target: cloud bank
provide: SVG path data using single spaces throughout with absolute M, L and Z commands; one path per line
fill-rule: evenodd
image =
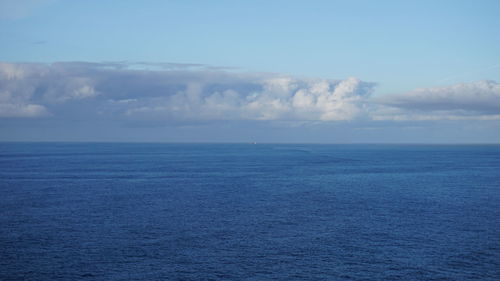
M 22 64 L 1 63 L 0 68 L 0 117 L 31 117 L 62 116 L 67 117 L 102 116 L 106 118 L 121 118 L 125 120 L 150 120 L 170 122 L 181 121 L 252 120 L 330 121 L 350 120 L 364 116 L 367 101 L 374 88 L 374 83 L 365 82 L 355 78 L 349 78 L 344 80 L 308 79 L 275 74 L 239 73 L 203 68 L 191 69 L 202 65 L 191 65 L 169 64 L 158 70 L 131 69 L 127 65 L 118 63 L 102 64 L 88 63 Z
M 444 87 L 424 88 L 415 90 L 404 94 L 385 96 L 376 101 L 381 105 L 373 114 L 374 119 L 379 120 L 500 120 L 500 84 L 488 80 L 469 83 L 463 83 Z
M 252 121 L 331 122 L 361 120 L 365 122 L 385 120 L 397 121 L 460 120 L 500 120 L 500 85 L 493 81 L 482 81 L 445 87 L 420 89 L 397 95 L 372 97 L 376 84 L 355 78 L 339 79 L 316 79 L 295 77 L 288 75 L 261 73 L 245 73 L 210 67 L 199 64 L 147 64 L 66 62 L 49 64 L 0 63 L 0 118 L 46 118 L 72 120 L 116 120 L 126 122 L 135 122 L 163 124 L 180 124 L 202 122 L 235 121 Z

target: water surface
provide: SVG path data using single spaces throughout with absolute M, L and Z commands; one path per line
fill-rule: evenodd
M 0 280 L 413 280 L 498 280 L 500 271 L 500 146 L 384 145 L 174 144 L 64 143 L 0 143 Z

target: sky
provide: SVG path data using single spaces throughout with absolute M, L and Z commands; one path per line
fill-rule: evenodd
M 126 1 L 0 0 L 0 141 L 254 142 L 369 143 L 500 143 L 500 40 L 500 1 L 218 1 Z

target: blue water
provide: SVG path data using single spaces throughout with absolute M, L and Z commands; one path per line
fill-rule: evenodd
M 500 146 L 336 145 L 214 144 L 75 144 L 53 143 L 0 143 L 0 280 L 500 280 Z

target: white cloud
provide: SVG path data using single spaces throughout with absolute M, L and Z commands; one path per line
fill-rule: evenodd
M 185 90 L 159 98 L 146 98 L 137 103 L 137 107 L 127 106 L 126 116 L 132 116 L 137 115 L 145 119 L 150 112 L 151 117 L 158 118 L 163 114 L 165 118 L 216 120 L 266 120 L 327 121 L 350 120 L 358 117 L 362 112 L 362 108 L 373 88 L 373 84 L 364 82 L 354 78 L 350 78 L 342 81 L 335 81 L 323 79 L 299 79 L 287 76 L 268 78 L 264 77 L 254 82 L 260 89 L 255 91 L 242 90 L 238 91 L 228 85 L 226 89 L 218 91 L 207 91 L 208 85 L 196 83 L 188 83 Z
M 175 122 L 175 120 L 205 121 L 216 120 L 251 120 L 328 121 L 351 120 L 363 115 L 363 108 L 374 87 L 374 83 L 367 83 L 355 78 L 349 78 L 345 80 L 309 79 L 298 78 L 286 75 L 246 73 L 208 70 L 143 70 L 112 67 L 108 64 L 76 63 L 59 63 L 50 65 L 36 64 L 5 64 L 0 64 L 0 101 L 6 108 L 8 104 L 16 104 L 20 106 L 37 105 L 45 107 L 52 111 L 62 111 L 66 114 L 98 114 L 118 118 Z M 20 115 L 8 110 L 1 116 L 6 117 L 11 113 L 12 117 Z M 84 101 L 90 106 L 77 108 L 75 105 Z
M 96 97 L 99 93 L 95 90 L 92 79 L 85 77 L 73 77 L 64 77 L 56 81 L 52 81 L 51 83 L 47 83 L 43 95 L 44 99 L 48 102 L 57 103 L 63 103 L 72 100 L 79 100 Z
M 48 107 L 54 104 L 59 104 L 74 100 L 80 100 L 92 98 L 100 94 L 94 89 L 95 78 L 88 77 L 86 73 L 69 72 L 56 66 L 50 66 L 39 64 L 28 64 L 0 63 L 0 117 L 37 117 L 50 115 Z
M 46 108 L 44 106 L 35 104 L 14 104 L 0 103 L 0 117 L 16 117 L 20 118 L 37 117 L 47 116 L 50 115 Z
M 115 120 L 178 124 L 190 122 L 244 121 L 313 123 L 358 120 L 365 122 L 385 120 L 400 121 L 469 120 L 500 120 L 500 85 L 492 81 L 486 81 L 435 88 L 419 89 L 406 93 L 376 98 L 371 97 L 375 84 L 352 78 L 341 80 L 301 78 L 288 75 L 232 72 L 204 68 L 180 67 L 149 70 L 129 68 L 123 63 L 79 63 L 31 64 L 0 63 L 0 117 L 34 117 L 51 116 L 55 118 L 86 120 L 110 119 Z
M 397 121 L 418 120 L 422 121 L 427 120 L 500 120 L 500 84 L 493 81 L 485 81 L 487 80 L 470 83 L 465 83 L 442 87 L 426 88 L 418 89 L 404 94 L 396 95 L 386 96 L 377 100 L 379 106 L 374 109 L 372 113 L 374 120 L 393 120 Z

